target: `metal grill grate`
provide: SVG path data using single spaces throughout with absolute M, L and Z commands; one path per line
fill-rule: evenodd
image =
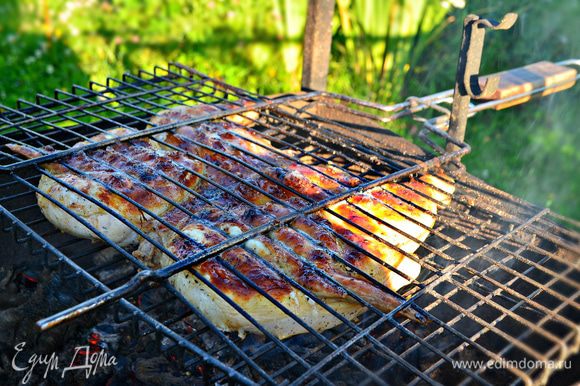
M 38 96 L 36 103 L 22 102 L 19 110 L 10 110 L 1 117 L 0 144 L 17 143 L 39 148 L 48 145 L 57 150 L 31 160 L 22 160 L 2 146 L 0 162 L 5 173 L 0 176 L 0 203 L 6 230 L 12 230 L 18 240 L 34 239 L 41 245 L 31 253 L 44 255 L 58 266 L 72 268 L 73 274 L 89 281 L 95 287 L 84 294 L 85 303 L 40 322 L 43 329 L 114 300 L 120 299 L 119 318 L 136 317 L 148 326 L 148 333 L 159 334 L 164 351 L 179 354 L 188 369 L 205 362 L 214 368 L 205 381 L 216 382 L 227 376 L 244 383 L 333 383 L 341 381 L 368 384 L 470 382 L 482 383 L 542 381 L 552 369 L 485 368 L 453 368 L 457 360 L 560 360 L 578 350 L 578 279 L 579 225 L 496 190 L 466 174 L 457 160 L 469 151 L 469 146 L 452 140 L 446 133 L 429 124 L 433 114 L 448 113 L 449 93 L 411 100 L 395 106 L 383 106 L 323 92 L 266 98 L 227 85 L 177 63 L 168 67 L 110 80 L 104 85 L 92 83 L 90 89 L 75 86 L 72 93 L 56 92 L 54 98 Z M 57 205 L 58 201 L 36 188 L 42 174 L 93 202 L 100 203 L 41 166 L 48 160 L 66 165 L 67 155 L 91 150 L 145 136 L 188 156 L 195 156 L 155 135 L 183 126 L 211 120 L 234 122 L 231 114 L 257 111 L 248 130 L 270 141 L 278 155 L 313 170 L 318 165 L 331 164 L 359 180 L 356 185 L 316 200 L 292 190 L 302 203 L 282 216 L 154 272 L 129 252 L 101 234 L 105 243 L 96 245 L 62 234 L 41 215 L 34 193 L 39 193 Z M 223 333 L 163 279 L 242 244 L 246 240 L 321 209 L 328 212 L 421 265 L 421 275 L 397 294 L 336 254 L 331 257 L 350 267 L 382 290 L 400 298 L 402 304 L 386 314 L 343 286 L 349 296 L 369 309 L 354 322 L 344 318 L 307 289 L 270 264 L 263 262 L 327 311 L 344 322 L 340 326 L 322 333 L 315 331 L 256 284 L 221 259 L 219 263 L 302 325 L 309 333 L 281 341 L 253 320 L 266 337 L 241 339 L 233 334 Z M 407 182 L 409 178 L 444 166 L 456 189 L 450 207 L 427 196 L 438 208 L 437 222 L 424 243 L 403 232 L 405 237 L 421 244 L 416 253 L 408 253 L 334 212 L 327 207 L 360 191 L 395 180 L 422 195 Z M 148 127 L 150 117 L 168 108 L 210 103 L 230 106 L 184 122 Z M 384 127 L 404 126 L 399 122 L 427 124 L 413 143 L 387 132 Z M 134 130 L 131 134 L 92 144 L 88 138 L 116 126 Z M 253 317 L 195 271 L 189 270 L 250 321 Z M 221 190 L 241 205 L 253 206 L 239 194 L 206 178 L 205 184 Z M 432 322 L 424 325 L 396 316 L 403 309 L 410 309 Z M 225 153 L 221 155 L 280 185 L 254 166 Z M 232 179 L 275 200 L 268 192 L 222 169 Z M 387 264 L 338 234 L 342 241 L 382 265 Z M 107 277 L 110 266 L 126 266 L 121 277 Z M 143 237 L 155 244 L 148 234 L 110 210 Z M 453 152 L 442 151 L 445 141 L 454 142 L 460 149 Z M 187 211 L 186 207 L 153 191 L 176 208 Z M 72 149 L 75 142 L 88 140 L 90 144 Z M 211 201 L 200 192 L 191 192 L 200 200 Z M 152 281 L 160 282 L 160 289 L 148 286 Z M 402 212 L 397 213 L 408 221 L 415 220 Z M 91 226 L 69 210 L 84 226 Z M 157 243 L 157 247 L 171 256 L 171 252 Z M 205 159 L 206 167 L 220 168 Z M 392 226 L 380 218 L 374 218 L 383 225 Z M 332 281 L 324 271 L 316 273 Z M 259 157 L 246 151 L 247 157 Z

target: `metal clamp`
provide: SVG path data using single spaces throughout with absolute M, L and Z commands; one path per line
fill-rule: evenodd
M 481 18 L 476 15 L 468 15 L 464 20 L 463 36 L 459 56 L 451 115 L 449 125 L 449 135 L 458 141 L 464 140 L 469 104 L 471 97 L 475 99 L 488 97 L 495 92 L 499 84 L 499 76 L 489 76 L 482 88 L 480 85 L 479 72 L 486 28 L 494 30 L 506 30 L 512 27 L 518 18 L 516 13 L 507 13 L 500 22 L 490 19 Z M 447 143 L 447 151 L 456 150 L 456 145 L 452 143 Z

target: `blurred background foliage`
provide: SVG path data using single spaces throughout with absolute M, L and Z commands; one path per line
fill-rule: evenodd
M 84 85 L 90 80 L 104 82 L 107 76 L 118 77 L 123 73 L 172 61 L 179 61 L 236 85 L 266 94 L 298 90 L 300 83 L 302 35 L 306 16 L 306 0 L 1 0 L 0 8 L 0 103 L 14 107 L 18 98 L 32 99 L 37 92 L 49 94 L 56 88 L 67 90 L 74 83 Z M 520 18 L 513 30 L 493 33 L 486 41 L 482 73 L 491 73 L 541 60 L 559 60 L 580 56 L 577 20 L 580 4 L 577 0 L 538 0 L 531 2 L 511 0 L 419 0 L 338 0 L 333 25 L 333 40 L 329 90 L 386 103 L 400 101 L 411 95 L 426 95 L 452 87 L 461 33 L 461 20 L 469 13 L 498 17 L 511 10 L 519 13 Z M 469 171 L 498 187 L 569 216 L 580 219 L 580 180 L 577 170 L 580 165 L 580 115 L 578 107 L 580 86 L 572 90 L 504 111 L 480 113 L 468 123 L 467 140 L 475 150 L 464 159 Z

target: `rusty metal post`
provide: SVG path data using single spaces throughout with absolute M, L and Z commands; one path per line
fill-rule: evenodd
M 463 36 L 459 55 L 451 115 L 449 125 L 449 135 L 460 142 L 464 140 L 467 119 L 469 110 L 470 99 L 484 98 L 494 93 L 499 83 L 499 77 L 490 75 L 482 88 L 479 78 L 479 71 L 486 28 L 494 30 L 505 30 L 511 28 L 518 18 L 516 13 L 507 13 L 500 22 L 483 18 L 476 15 L 468 15 L 464 20 Z M 451 143 L 447 143 L 447 151 L 454 151 L 459 147 Z
M 304 90 L 325 90 L 326 88 L 330 57 L 330 52 L 332 37 L 332 29 L 331 25 L 335 4 L 335 0 L 308 0 L 308 11 L 304 37 L 302 88 Z

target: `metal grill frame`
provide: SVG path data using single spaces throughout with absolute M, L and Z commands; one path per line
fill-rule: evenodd
M 27 188 L 31 195 L 33 191 L 42 194 L 29 178 L 21 176 L 21 171 L 33 169 L 38 173 L 43 174 L 58 181 L 57 177 L 39 167 L 40 163 L 61 158 L 75 151 L 92 149 L 106 146 L 116 141 L 125 141 L 145 136 L 150 137 L 155 134 L 168 131 L 185 124 L 192 124 L 211 119 L 227 119 L 227 115 L 244 112 L 250 110 L 257 110 L 269 118 L 283 121 L 287 124 L 291 123 L 290 119 L 296 119 L 293 115 L 283 111 L 277 107 L 293 108 L 291 102 L 311 99 L 313 104 L 320 103 L 320 99 L 328 98 L 356 105 L 362 108 L 369 108 L 390 113 L 389 117 L 381 117 L 360 111 L 356 112 L 362 117 L 373 119 L 379 122 L 391 122 L 402 117 L 411 116 L 416 120 L 425 124 L 425 129 L 420 136 L 428 145 L 432 145 L 436 151 L 440 150 L 434 142 L 427 137 L 430 133 L 451 142 L 460 147 L 460 151 L 450 152 L 441 152 L 439 156 L 435 156 L 424 162 L 412 165 L 408 165 L 377 179 L 362 184 L 342 194 L 320 202 L 312 204 L 304 210 L 296 211 L 286 218 L 282 218 L 278 223 L 256 228 L 250 232 L 230 239 L 227 243 L 206 251 L 189 259 L 180 261 L 157 271 L 152 271 L 126 251 L 105 238 L 117 252 L 141 270 L 138 274 L 125 284 L 111 290 L 109 286 L 101 282 L 52 245 L 48 244 L 44 238 L 3 206 L 0 207 L 4 216 L 12 223 L 24 229 L 26 233 L 40 243 L 45 250 L 56 256 L 60 262 L 68 265 L 79 275 L 87 279 L 100 290 L 103 294 L 74 308 L 73 312 L 69 311 L 56 315 L 41 322 L 41 326 L 46 328 L 87 310 L 115 300 L 120 300 L 121 305 L 150 325 L 155 330 L 171 338 L 177 345 L 194 353 L 203 361 L 222 371 L 224 375 L 244 383 L 251 383 L 256 381 L 238 370 L 243 366 L 228 366 L 221 362 L 198 346 L 168 328 L 166 323 L 161 323 L 125 299 L 145 283 L 154 280 L 160 282 L 174 296 L 187 304 L 187 300 L 163 281 L 167 277 L 205 259 L 218 255 L 219 253 L 256 235 L 264 232 L 282 223 L 288 223 L 293 219 L 301 215 L 323 209 L 330 203 L 336 202 L 364 189 L 417 173 L 426 171 L 444 164 L 452 164 L 469 151 L 469 147 L 465 144 L 455 141 L 433 123 L 439 121 L 412 115 L 425 110 L 432 110 L 445 113 L 449 111 L 440 104 L 449 101 L 449 93 L 445 92 L 434 96 L 422 98 L 413 98 L 401 104 L 392 106 L 384 106 L 330 93 L 316 92 L 294 96 L 290 96 L 274 99 L 266 98 L 232 87 L 203 75 L 185 66 L 173 63 L 168 69 L 156 68 L 153 74 L 140 72 L 138 78 L 131 75 L 125 75 L 122 80 L 109 80 L 106 85 L 91 84 L 91 89 L 74 86 L 72 94 L 57 91 L 54 98 L 39 96 L 36 103 L 22 102 L 24 110 L 9 110 L 12 115 L 9 119 L 3 120 L 8 126 L 1 130 L 2 132 L 12 128 L 20 128 L 28 124 L 55 125 L 47 120 L 54 116 L 62 116 L 77 111 L 93 114 L 98 118 L 116 126 L 120 126 L 118 121 L 90 111 L 89 97 L 100 97 L 110 92 L 123 95 L 116 99 L 106 99 L 98 103 L 93 107 L 99 107 L 133 98 L 141 102 L 142 93 L 136 96 L 125 90 L 136 87 L 127 80 L 139 81 L 153 86 L 161 79 L 170 81 L 177 79 L 191 81 L 192 77 L 197 82 L 189 85 L 198 84 L 200 88 L 209 87 L 214 93 L 206 93 L 199 90 L 194 90 L 201 93 L 202 99 L 195 102 L 206 103 L 203 98 L 211 98 L 216 102 L 233 102 L 227 98 L 231 96 L 252 101 L 254 105 L 212 114 L 186 122 L 144 129 L 131 135 L 108 141 L 92 144 L 72 150 L 63 150 L 56 154 L 47 155 L 33 160 L 23 161 L 19 160 L 11 164 L 2 166 L 2 170 L 9 173 L 18 184 Z M 499 359 L 501 354 L 496 353 L 487 349 L 473 339 L 463 334 L 452 326 L 442 321 L 429 311 L 441 303 L 452 304 L 459 307 L 458 312 L 470 318 L 477 318 L 469 309 L 464 309 L 447 299 L 448 294 L 436 296 L 436 303 L 432 306 L 417 307 L 417 302 L 429 295 L 437 294 L 435 287 L 444 281 L 450 280 L 465 292 L 472 294 L 477 293 L 465 283 L 472 283 L 463 276 L 463 283 L 452 277 L 459 270 L 464 269 L 471 262 L 478 259 L 490 260 L 485 253 L 493 249 L 502 248 L 508 251 L 509 256 L 514 254 L 500 245 L 524 231 L 539 235 L 542 231 L 542 227 L 555 227 L 548 218 L 554 216 L 546 210 L 541 210 L 517 200 L 510 196 L 503 193 L 502 200 L 517 202 L 519 206 L 525 208 L 526 216 L 513 221 L 514 228 L 502 234 L 497 234 L 493 241 L 484 248 L 476 250 L 460 259 L 455 259 L 445 253 L 445 249 L 452 247 L 472 249 L 456 239 L 451 238 L 439 229 L 433 229 L 432 234 L 448 243 L 442 248 L 436 248 L 426 243 L 420 243 L 429 254 L 419 260 L 424 269 L 429 269 L 434 274 L 423 283 L 419 283 L 411 290 L 406 293 L 409 298 L 403 302 L 401 306 L 389 313 L 383 313 L 362 300 L 354 292 L 348 294 L 369 308 L 371 314 L 378 318 L 369 327 L 361 328 L 358 324 L 342 318 L 345 325 L 357 333 L 345 343 L 338 346 L 323 335 L 310 329 L 310 334 L 314 336 L 320 341 L 322 346 L 329 347 L 333 351 L 321 361 L 312 366 L 289 348 L 284 343 L 261 328 L 262 332 L 268 337 L 270 346 L 274 346 L 286 353 L 296 364 L 302 366 L 305 370 L 299 378 L 292 380 L 293 384 L 311 380 L 311 376 L 316 377 L 317 381 L 324 383 L 330 383 L 329 377 L 332 373 L 332 369 L 338 366 L 345 361 L 364 373 L 370 381 L 377 383 L 384 383 L 380 375 L 395 365 L 402 367 L 415 375 L 415 382 L 437 383 L 427 375 L 444 362 L 449 364 L 452 360 L 451 355 L 456 352 L 461 352 L 466 345 L 477 348 L 490 358 Z M 382 323 L 390 323 L 394 328 L 390 331 L 401 331 L 411 339 L 416 341 L 415 346 L 425 347 L 441 358 L 426 370 L 418 369 L 401 355 L 396 353 L 380 340 L 369 334 Z M 405 307 L 413 307 L 438 325 L 440 330 L 447 331 L 462 339 L 463 343 L 451 354 L 446 353 L 415 333 L 411 329 L 407 328 L 408 322 L 404 321 L 400 322 L 394 314 Z M 208 325 L 211 331 L 222 339 L 229 348 L 239 355 L 247 366 L 257 373 L 263 382 L 274 383 L 278 381 L 275 375 L 269 374 L 249 356 L 240 349 L 233 340 L 206 320 L 201 313 L 188 304 L 192 312 L 199 318 Z M 371 351 L 376 354 L 388 357 L 392 360 L 375 374 L 356 360 L 355 356 L 348 353 L 348 348 L 364 339 L 370 341 L 367 348 L 356 353 Z M 497 286 L 501 291 L 509 293 L 513 296 L 522 295 L 508 286 L 497 281 L 485 272 L 478 272 L 472 270 L 475 276 Z M 276 304 L 274 299 L 241 274 L 230 267 L 222 260 L 221 262 L 242 280 Z M 453 261 L 452 268 L 447 267 L 442 269 L 436 265 L 427 264 L 429 259 L 435 256 Z M 463 373 L 467 375 L 466 382 L 470 380 L 476 380 L 482 383 L 489 383 L 480 375 L 484 370 L 474 371 L 463 369 Z M 116 114 L 127 118 L 142 125 L 148 121 L 137 114 L 133 114 L 113 109 Z M 509 316 L 533 330 L 539 329 L 534 325 L 529 323 L 509 310 L 503 309 L 502 318 Z M 449 208 L 447 210 L 459 219 L 474 221 L 482 228 L 486 225 L 478 219 Z M 374 155 L 382 157 L 383 162 L 392 168 L 396 163 L 388 152 L 376 151 Z M 294 110 L 295 114 L 306 114 L 324 123 L 324 118 L 311 113 L 307 105 Z M 480 318 L 479 322 L 486 327 L 478 336 L 482 335 L 486 331 L 502 332 L 496 326 Z M 318 134 L 323 138 L 324 130 L 301 119 L 300 123 L 312 131 L 318 130 Z M 577 247 L 571 246 L 554 236 L 554 243 L 564 248 L 568 248 L 577 253 Z M 91 226 L 52 198 L 44 196 L 86 225 Z M 530 375 L 513 368 L 513 372 L 520 380 L 531 381 Z M 456 178 L 456 182 L 461 184 L 470 179 L 461 170 Z M 307 294 L 310 292 L 288 277 L 284 277 L 296 288 Z M 523 297 L 520 301 L 537 307 L 542 305 L 527 297 Z M 343 359 L 337 363 L 329 370 L 323 371 L 325 365 L 331 363 L 339 356 Z M 99 131 L 100 128 L 91 123 L 83 122 L 79 119 L 75 122 Z M 67 110 L 53 114 L 54 105 L 66 105 Z M 66 186 L 71 190 L 91 201 L 96 201 L 71 186 Z M 143 109 L 137 109 L 135 103 L 119 102 L 125 106 L 146 113 Z M 230 305 L 243 315 L 251 319 L 240 307 L 230 301 Z M 531 246 L 522 244 L 520 252 L 515 253 L 522 259 L 532 262 L 521 256 L 522 251 Z M 515 270 L 514 277 L 526 281 L 526 276 Z M 384 290 L 390 290 L 366 275 L 365 277 Z M 540 291 L 549 291 L 546 285 L 536 282 Z M 329 311 L 327 306 L 313 295 L 312 297 L 317 303 Z M 557 311 L 547 312 L 553 318 L 561 319 Z M 475 296 L 483 304 L 493 303 L 485 298 Z M 566 277 L 548 269 L 555 279 L 559 277 Z M 500 220 L 505 221 L 508 216 L 503 213 L 498 213 Z M 577 350 L 578 342 L 569 344 L 573 351 Z M 537 269 L 542 266 L 540 262 L 530 265 Z M 569 231 L 570 237 L 577 239 L 577 234 Z M 78 109 L 71 104 L 73 100 L 79 103 Z M 504 265 L 496 262 L 495 266 L 505 269 Z M 563 300 L 562 306 L 568 304 L 571 299 Z M 176 90 L 184 86 L 175 82 Z M 567 347 L 568 342 L 562 346 L 560 340 L 556 340 L 561 347 Z M 465 232 L 462 237 L 470 237 L 470 232 Z M 565 228 L 557 227 L 558 232 L 564 232 Z M 512 345 L 521 346 L 517 339 Z M 417 259 L 411 254 L 404 254 L 409 257 Z M 45 101 L 54 104 L 47 107 Z M 150 93 L 155 94 L 158 90 L 154 89 Z M 17 116 L 23 117 L 20 120 L 13 118 Z M 2 153 L 7 157 L 12 156 L 7 153 Z M 37 115 L 44 110 L 46 114 Z M 120 86 L 111 87 L 112 83 Z M 65 95 L 68 99 L 60 100 Z M 478 227 L 473 232 L 477 235 Z M 573 281 L 567 280 L 573 284 L 578 285 Z M 151 104 L 151 100 L 143 103 Z M 393 244 L 388 247 L 397 248 Z M 161 99 L 168 100 L 164 95 Z M 30 129 L 24 130 L 30 134 Z M 324 271 L 318 273 L 324 276 Z M 546 306 L 541 307 L 546 312 Z M 223 92 L 223 96 L 216 95 Z M 576 267 L 571 266 L 568 271 Z M 574 298 L 579 294 L 577 290 Z M 497 190 L 494 194 L 500 195 Z M 126 226 L 130 224 L 125 220 Z M 226 295 L 223 300 L 228 300 Z M 197 277 L 203 281 L 203 277 Z M 7 199 L 3 198 L 2 203 Z M 443 206 L 438 202 L 439 207 Z M 184 72 L 189 75 L 184 76 Z M 77 94 L 82 91 L 82 95 Z

